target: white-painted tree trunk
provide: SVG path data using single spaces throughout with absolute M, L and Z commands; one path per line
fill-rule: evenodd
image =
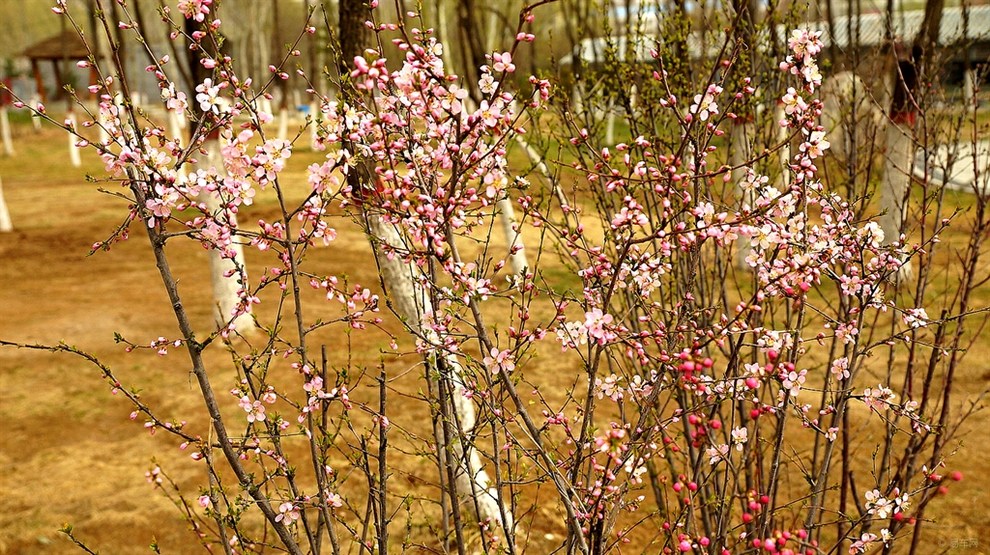
M 314 151 L 317 149 L 318 137 L 318 126 L 322 119 L 320 108 L 320 105 L 316 103 L 311 103 L 309 106 L 309 113 L 311 118 L 310 127 L 310 137 L 311 147 Z
M 449 22 L 446 6 L 442 5 L 439 1 L 437 4 L 437 13 L 440 38 L 444 47 L 443 57 L 447 73 L 456 73 L 460 67 L 458 58 L 454 56 L 462 55 L 455 46 L 456 41 L 453 35 L 450 31 Z
M 81 167 L 81 159 L 79 151 L 79 147 L 75 146 L 78 140 L 74 134 L 67 134 L 70 163 L 75 167 Z M 75 114 L 71 111 L 69 111 L 66 116 L 65 123 L 70 128 L 75 129 L 77 124 Z
M 486 32 L 486 48 L 489 53 L 493 52 L 499 48 L 501 38 L 498 29 L 498 24 L 500 15 L 496 10 L 497 3 L 488 6 L 489 13 L 488 18 L 488 26 Z
M 166 110 L 166 117 L 168 129 L 168 135 L 169 139 L 176 141 L 181 145 L 185 142 L 184 140 L 186 136 L 185 131 L 188 125 L 184 114 L 180 112 L 172 110 Z M 178 167 L 178 177 L 185 180 L 186 174 L 186 169 L 185 164 Z
M 752 159 L 751 142 L 754 134 L 755 126 L 752 122 L 738 120 L 731 124 L 730 139 L 731 148 L 728 154 L 728 162 L 734 169 L 731 174 L 731 178 L 734 184 L 738 185 L 747 174 L 747 169 L 741 166 Z M 736 242 L 738 246 L 736 250 L 736 266 L 743 269 L 749 269 L 750 265 L 746 261 L 752 250 L 750 243 L 745 238 Z
M 912 129 L 906 123 L 898 124 L 889 120 L 886 127 L 886 154 L 884 171 L 879 194 L 881 214 L 878 221 L 884 234 L 884 243 L 888 244 L 899 241 L 905 217 L 907 200 L 913 171 L 914 155 L 914 145 Z M 897 275 L 901 281 L 909 280 L 913 275 L 911 260 L 905 260 L 899 270 Z
M 825 81 L 819 94 L 823 100 L 822 124 L 825 128 L 831 145 L 827 154 L 843 164 L 858 164 L 858 159 L 871 143 L 877 140 L 879 131 L 883 124 L 883 111 L 876 106 L 878 100 L 860 77 L 851 71 L 844 71 L 836 74 Z
M 250 306 L 246 307 L 246 311 L 233 317 L 241 300 L 240 290 L 247 285 L 247 273 L 244 254 L 242 245 L 236 242 L 230 246 L 235 254 L 233 258 L 224 258 L 218 249 L 208 250 L 209 266 L 214 302 L 214 317 L 218 326 L 229 326 L 230 330 L 242 333 L 252 329 L 254 325 L 250 312 Z M 224 174 L 219 142 L 210 139 L 205 145 L 208 155 L 206 165 L 214 165 L 218 174 Z M 209 211 L 215 214 L 220 208 L 219 200 L 213 194 L 205 193 L 200 196 L 200 202 L 204 203 Z M 236 225 L 236 215 L 228 215 L 232 225 Z
M 614 110 L 614 104 L 610 101 L 606 108 L 606 130 L 605 141 L 606 145 L 611 146 L 616 144 L 615 136 L 616 118 Z
M 8 109 L 5 105 L 0 108 L 0 143 L 2 141 L 3 153 L 8 156 L 13 156 L 15 153 L 11 132 L 8 114 Z
M 973 68 L 969 68 L 964 71 L 962 90 L 963 101 L 965 105 L 970 106 L 974 103 L 977 87 L 976 70 Z
M 283 106 L 280 110 L 278 118 L 277 138 L 284 141 L 288 139 L 288 135 L 290 112 L 287 107 Z
M 790 131 L 789 127 L 780 126 L 779 122 L 785 119 L 786 116 L 783 104 L 778 104 L 774 110 L 774 120 L 777 131 L 775 138 L 776 142 L 783 145 L 779 151 L 779 156 L 781 172 L 778 181 L 778 188 L 782 191 L 787 190 L 791 177 L 791 172 L 790 165 L 792 161 L 792 155 L 789 141 Z
M 899 240 L 904 220 L 906 198 L 912 174 L 913 158 L 913 142 L 910 129 L 903 124 L 889 122 L 886 131 L 886 154 L 884 171 L 879 195 L 881 212 L 879 222 L 885 238 L 885 243 L 891 243 Z
M 258 101 L 257 108 L 261 111 L 270 115 L 274 115 L 271 101 L 268 98 L 262 97 Z
M 13 232 L 13 226 L 4 196 L 2 178 L 0 178 L 0 233 Z
M 497 202 L 496 207 L 501 227 L 508 251 L 508 260 L 514 275 L 524 276 L 529 268 L 529 264 L 526 254 L 520 228 L 515 216 L 511 200 L 507 197 L 504 197 Z M 549 172 L 537 153 L 522 137 L 517 134 L 516 139 L 519 144 L 525 148 L 530 159 L 539 166 L 542 173 L 549 178 Z M 469 99 L 465 99 L 465 104 L 470 110 L 474 109 Z
M 508 257 L 513 274 L 524 277 L 530 267 L 526 254 L 521 234 L 521 230 L 515 216 L 514 209 L 511 201 L 508 197 L 504 197 L 497 203 L 502 230 L 508 246 L 509 252 Z
M 515 138 L 517 143 L 523 147 L 531 163 L 533 163 L 546 180 L 550 187 L 551 187 L 561 206 L 565 206 L 569 205 L 561 189 L 554 180 L 551 172 L 539 152 L 533 147 L 520 135 L 516 133 Z
M 31 118 L 33 127 L 36 132 L 41 130 L 41 119 L 33 110 Z M 36 95 L 31 97 L 29 104 L 32 107 L 36 107 L 42 102 L 39 96 Z
M 459 427 L 458 438 L 449 446 L 453 459 L 457 461 L 455 470 L 455 487 L 460 498 L 468 504 L 477 503 L 479 520 L 511 530 L 513 519 L 508 507 L 501 504 L 497 489 L 490 487 L 491 481 L 484 469 L 478 452 L 464 439 L 471 435 L 476 423 L 475 407 L 466 396 L 462 367 L 456 356 L 448 354 L 438 354 L 429 358 L 427 371 L 435 390 L 441 369 L 436 357 L 440 357 L 447 372 L 451 389 L 450 396 Z M 421 337 L 430 330 L 424 329 L 424 322 L 432 317 L 433 309 L 428 292 L 421 281 L 422 274 L 418 267 L 393 253 L 408 251 L 397 229 L 377 215 L 368 213 L 366 217 L 376 257 L 388 295 L 394 309 L 412 331 Z M 443 458 L 445 447 L 442 435 L 438 435 L 438 454 Z M 391 257 L 387 251 L 393 251 Z
M 573 117 L 582 117 L 585 108 L 584 103 L 584 98 L 585 94 L 583 82 L 577 84 L 572 91 L 572 97 Z
M 99 117 L 98 121 L 96 126 L 98 130 L 98 138 L 99 144 L 106 146 L 110 143 L 110 136 L 105 125 L 106 121 L 104 117 Z
M 184 139 L 185 135 L 184 130 L 186 127 L 185 117 L 178 112 L 173 110 L 167 110 L 167 121 L 169 137 L 171 139 L 177 141 L 181 144 L 185 142 Z
M 128 112 L 124 105 L 124 99 L 122 94 L 118 93 L 113 96 L 113 102 L 116 108 L 118 116 L 118 121 L 106 120 L 109 128 L 113 129 L 113 126 L 119 126 L 115 140 L 119 146 L 124 146 L 126 142 L 125 136 L 133 136 L 133 132 L 126 131 L 131 127 L 128 122 L 126 115 Z

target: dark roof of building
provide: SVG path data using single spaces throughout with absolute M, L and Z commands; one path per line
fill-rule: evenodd
M 86 59 L 89 55 L 89 50 L 83 41 L 74 30 L 67 30 L 59 34 L 49 37 L 31 45 L 22 51 L 21 55 L 34 60 L 59 60 L 64 59 L 75 60 Z

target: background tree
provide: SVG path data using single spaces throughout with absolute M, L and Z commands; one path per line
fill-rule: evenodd
M 467 513 L 484 528 L 501 529 L 511 544 L 514 533 L 513 519 L 508 505 L 503 503 L 499 491 L 491 487 L 489 476 L 484 470 L 473 440 L 478 422 L 474 405 L 463 400 L 467 391 L 463 367 L 455 356 L 431 354 L 425 357 L 426 376 L 438 407 L 433 409 L 434 427 L 441 484 L 445 484 L 459 544 L 464 544 L 461 503 L 472 509 Z M 347 173 L 347 182 L 352 194 L 361 207 L 367 231 L 381 274 L 383 288 L 391 300 L 390 307 L 416 337 L 425 338 L 430 334 L 429 323 L 436 315 L 436 296 L 427 284 L 429 279 L 414 262 L 402 258 L 398 253 L 409 253 L 415 250 L 403 235 L 401 228 L 378 213 L 368 201 L 373 198 L 380 178 L 370 160 L 364 161 Z M 340 0 L 338 17 L 342 80 L 355 59 L 362 56 L 372 37 L 364 23 L 370 15 L 362 0 Z M 345 84 L 342 98 L 347 99 L 348 92 Z M 348 144 L 347 149 L 356 149 L 356 145 Z
M 951 408 L 965 342 L 977 342 L 984 313 L 974 312 L 988 230 L 987 194 L 974 194 L 971 213 L 953 222 L 927 199 L 915 261 L 928 267 L 954 232 L 962 271 L 919 272 L 919 287 L 910 291 L 891 280 L 914 250 L 883 245 L 881 229 L 856 204 L 827 186 L 819 34 L 804 28 L 787 33 L 788 53 L 774 64 L 784 116 L 776 122 L 794 141 L 791 171 L 782 183 L 765 176 L 776 139 L 757 137 L 741 183 L 728 166 L 733 103 L 751 93 L 743 76 L 732 76 L 734 36 L 729 13 L 708 7 L 706 41 L 722 54 L 696 60 L 698 86 L 679 99 L 667 87 L 659 49 L 606 47 L 617 74 L 657 96 L 644 109 L 628 88 L 588 93 L 593 102 L 618 101 L 623 114 L 610 137 L 601 134 L 601 113 L 575 115 L 566 99 L 553 105 L 553 82 L 536 74 L 516 82 L 515 52 L 535 37 L 528 12 L 520 13 L 512 44 L 484 59 L 477 107 L 469 103 L 417 13 L 374 21 L 374 42 L 339 44 L 343 58 L 332 64 L 319 102 L 316 153 L 267 135 L 268 116 L 257 108 L 271 81 L 250 81 L 220 51 L 222 21 L 215 2 L 181 3 L 204 74 L 196 77 L 199 141 L 218 131 L 224 171 L 182 172 L 201 145 L 171 137 L 129 99 L 129 83 L 99 79 L 107 94 L 98 107 L 113 140 L 88 144 L 111 174 L 123 224 L 94 248 L 114 246 L 134 224 L 145 232 L 178 329 L 137 340 L 115 336 L 128 350 L 154 358 L 184 349 L 198 388 L 198 409 L 164 419 L 183 387 L 163 388 L 165 399 L 139 393 L 147 372 L 120 375 L 97 357 L 69 345 L 0 340 L 0 345 L 72 354 L 94 365 L 145 428 L 177 443 L 197 479 L 172 484 L 158 467 L 147 476 L 171 496 L 207 550 L 329 552 L 409 549 L 604 553 L 634 546 L 665 551 L 859 552 L 918 541 L 917 521 L 947 483 L 942 466 L 964 412 Z M 197 331 L 176 261 L 188 247 L 227 250 L 232 243 L 250 245 L 267 269 L 239 283 L 240 306 L 253 305 L 259 333 L 239 336 L 217 326 Z M 494 233 L 498 200 L 511 196 L 539 242 L 532 270 L 511 274 Z M 183 110 L 168 63 L 155 55 L 152 70 L 167 110 Z M 522 143 L 554 154 L 514 160 L 508 147 L 528 128 L 541 130 Z M 742 243 L 750 246 L 749 273 L 733 272 L 731 252 Z M 364 236 L 374 249 L 374 268 L 361 267 L 353 242 Z M 402 325 L 379 315 L 388 306 Z M 284 171 L 301 157 L 306 170 Z M 421 469 L 436 462 L 439 480 Z M 79 129 L 61 127 L 82 142 Z
M 189 127 L 189 147 L 194 155 L 199 157 L 200 167 L 221 175 L 224 171 L 220 140 L 230 140 L 230 137 L 220 138 L 220 128 L 207 120 L 200 95 L 207 97 L 216 93 L 210 90 L 213 76 L 212 66 L 225 55 L 225 38 L 214 33 L 209 33 L 205 23 L 191 18 L 185 20 L 185 36 L 189 43 L 186 60 L 189 73 L 194 83 L 200 83 L 188 95 L 197 99 L 189 104 L 193 117 Z M 211 281 L 216 309 L 216 320 L 218 325 L 230 331 L 243 333 L 254 327 L 249 304 L 245 304 L 242 293 L 248 278 L 243 247 L 236 239 L 224 248 L 208 248 L 208 255 Z M 236 227 L 237 223 L 236 212 L 221 204 L 215 195 L 205 194 L 200 197 L 208 212 Z M 254 56 L 247 56 L 253 49 L 241 50 L 249 60 L 255 60 Z M 197 40 L 193 37 L 203 34 L 206 40 Z M 217 1 L 213 9 L 218 9 L 221 2 Z M 244 41 L 252 44 L 257 41 Z
M 2 178 L 0 178 L 0 233 L 13 232 L 13 227 L 6 201 L 3 192 Z
M 927 0 L 921 26 L 909 52 L 903 44 L 891 42 L 891 51 L 894 59 L 893 90 L 886 133 L 886 156 L 882 183 L 879 195 L 883 212 L 880 221 L 887 241 L 898 241 L 903 231 L 904 217 L 913 173 L 915 145 L 915 132 L 919 111 L 924 109 L 927 95 L 923 91 L 923 85 L 934 80 L 937 76 L 933 66 L 944 7 L 944 0 Z M 892 37 L 893 0 L 888 0 L 887 37 Z

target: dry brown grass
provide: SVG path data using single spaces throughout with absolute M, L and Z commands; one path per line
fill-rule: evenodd
M 60 553 L 76 551 L 56 530 L 70 521 L 81 538 L 106 553 L 148 553 L 148 545 L 156 540 L 166 553 L 198 552 L 197 542 L 168 501 L 151 488 L 144 476 L 155 458 L 184 488 L 200 482 L 202 469 L 164 435 L 151 437 L 127 417 L 132 409 L 124 400 L 112 397 L 94 366 L 72 356 L 5 348 L 0 351 L 0 554 Z M 18 126 L 18 156 L 0 159 L 0 171 L 16 232 L 0 236 L 0 338 L 22 342 L 55 343 L 62 340 L 91 352 L 115 369 L 122 380 L 146 391 L 145 400 L 169 418 L 203 414 L 182 353 L 161 358 L 145 354 L 127 354 L 112 341 L 115 331 L 141 344 L 161 335 L 175 336 L 175 324 L 144 237 L 136 227 L 131 239 L 104 253 L 86 257 L 90 245 L 105 237 L 125 213 L 121 203 L 108 198 L 83 180 L 83 173 L 102 176 L 102 166 L 93 155 L 84 156 L 85 168 L 75 170 L 66 161 L 64 136 L 51 129 L 34 135 L 27 126 Z M 986 515 L 990 500 L 990 457 L 986 448 L 990 423 L 986 413 L 978 413 L 965 427 L 950 466 L 968 477 L 930 507 L 930 552 L 990 553 L 990 527 Z M 411 503 L 417 537 L 428 537 L 437 517 L 434 468 L 413 457 L 394 457 L 394 486 L 417 497 Z M 370 286 L 377 282 L 369 246 L 355 226 L 341 225 L 339 241 L 313 255 L 314 270 L 346 269 L 351 280 Z M 424 437 L 430 435 L 428 409 L 413 396 L 424 387 L 414 360 L 386 356 L 394 390 L 411 396 L 393 396 L 396 424 Z M 210 324 L 210 293 L 195 285 L 206 281 L 206 254 L 197 245 L 177 245 L 170 253 L 195 324 L 204 331 Z M 983 392 L 990 375 L 990 340 L 978 338 L 956 383 L 960 402 Z M 573 379 L 573 372 L 545 353 L 528 371 L 546 374 L 533 380 L 560 388 L 545 395 L 559 400 Z M 529 536 L 526 552 L 543 553 L 558 541 L 544 540 L 544 535 L 560 534 L 563 525 L 548 506 L 529 516 L 545 522 Z M 382 334 L 354 334 L 355 365 L 377 366 L 384 343 Z M 304 185 L 303 169 L 318 156 L 301 151 L 292 158 L 286 181 L 298 193 Z M 235 378 L 219 352 L 211 360 L 216 387 L 222 392 Z M 242 222 L 275 215 L 275 206 L 260 204 L 245 213 Z M 342 356 L 344 345 L 329 333 L 320 338 L 331 349 L 331 356 Z M 249 272 L 261 272 L 263 258 L 249 253 Z M 864 425 L 859 432 L 866 443 L 882 430 Z M 526 489 L 531 502 L 553 493 Z M 207 422 L 190 419 L 190 429 L 204 430 Z M 982 291 L 978 301 L 987 304 L 990 291 Z M 948 248 L 940 263 L 951 265 Z M 373 390 L 366 388 L 354 394 L 371 396 Z

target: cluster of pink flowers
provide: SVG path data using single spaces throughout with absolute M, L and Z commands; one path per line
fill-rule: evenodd
M 884 297 L 886 280 L 902 265 L 903 252 L 884 246 L 883 231 L 820 182 L 818 166 L 830 147 L 816 90 L 821 85 L 819 33 L 797 30 L 787 40 L 791 53 L 779 66 L 792 86 L 780 97 L 784 117 L 778 122 L 798 143 L 780 182 L 749 167 L 732 174 L 718 158 L 724 120 L 737 120 L 733 107 L 757 93 L 747 77 L 733 95 L 727 72 L 717 72 L 685 110 L 668 90 L 658 104 L 676 120 L 682 141 L 676 148 L 645 133 L 616 144 L 600 145 L 592 132 L 575 124 L 569 143 L 574 155 L 571 167 L 594 200 L 600 221 L 586 226 L 586 204 L 570 204 L 558 188 L 549 203 L 517 187 L 529 182 L 509 165 L 510 140 L 524 136 L 523 121 L 551 98 L 550 82 L 530 76 L 526 93 L 514 93 L 515 49 L 490 53 L 470 92 L 444 63 L 443 46 L 426 30 L 403 28 L 394 41 L 397 60 L 370 49 L 354 59 L 349 76 L 356 90 L 338 100 L 320 96 L 315 146 L 325 157 L 307 168 L 306 200 L 247 229 L 237 215 L 265 193 L 284 201 L 279 181 L 296 148 L 292 142 L 265 136 L 272 116 L 259 110 L 251 80 L 237 78 L 228 57 L 202 50 L 200 64 L 211 72 L 188 99 L 166 75 L 167 55 L 151 65 L 166 110 L 183 113 L 191 104 L 202 112 L 201 130 L 189 145 L 159 129 L 135 130 L 108 77 L 91 86 L 100 95 L 99 121 L 110 137 L 96 146 L 110 173 L 130 184 L 136 203 L 130 215 L 154 231 L 189 236 L 231 260 L 243 244 L 275 258 L 253 285 L 242 279 L 238 312 L 259 302 L 269 284 L 281 295 L 298 295 L 299 286 L 333 306 L 340 316 L 305 323 L 300 315 L 298 346 L 273 325 L 269 344 L 236 359 L 242 376 L 230 393 L 246 422 L 236 455 L 277 469 L 266 473 L 275 524 L 294 526 L 310 509 L 345 508 L 329 466 L 318 469 L 320 499 L 287 490 L 290 464 L 277 439 L 291 425 L 273 409 L 292 410 L 301 435 L 313 441 L 315 417 L 354 408 L 348 375 L 318 371 L 304 344 L 309 333 L 334 323 L 349 332 L 382 325 L 381 300 L 371 287 L 298 268 L 308 248 L 331 245 L 338 235 L 329 218 L 336 207 L 395 232 L 396 241 L 375 237 L 380 262 L 405 262 L 421 312 L 405 324 L 415 333 L 416 352 L 431 360 L 464 361 L 456 403 L 476 403 L 502 422 L 511 421 L 506 406 L 491 404 L 504 386 L 536 380 L 527 373 L 528 350 L 538 341 L 559 342 L 562 360 L 577 361 L 583 372 L 563 405 L 550 403 L 534 385 L 532 406 L 542 403 L 543 427 L 521 439 L 507 428 L 496 442 L 570 483 L 559 491 L 583 535 L 608 534 L 617 514 L 646 507 L 646 476 L 661 507 L 668 552 L 817 553 L 817 543 L 805 528 L 783 529 L 777 484 L 744 485 L 747 465 L 776 468 L 787 449 L 779 433 L 811 434 L 830 449 L 841 431 L 832 418 L 846 407 L 830 383 L 875 412 L 906 416 L 915 430 L 930 430 L 913 399 L 898 404 L 893 388 L 882 385 L 851 395 L 867 312 L 893 310 L 912 334 L 932 323 L 924 308 L 900 309 Z M 472 260 L 457 245 L 489 231 L 498 202 L 516 201 L 525 222 L 553 239 L 577 279 L 573 292 L 542 284 L 535 270 L 499 277 L 506 263 L 487 249 Z M 912 509 L 907 494 L 892 486 L 866 492 L 866 520 L 899 520 Z M 697 278 L 704 272 L 726 279 L 724 252 L 742 249 L 751 282 L 734 298 Z M 177 10 L 204 27 L 190 38 L 200 41 L 218 28 L 211 0 L 181 0 Z M 830 282 L 850 311 L 809 310 L 813 289 Z M 263 376 L 281 363 L 297 373 L 295 389 L 277 390 Z M 217 138 L 220 158 L 193 170 L 185 165 L 199 158 L 209 136 Z M 850 538 L 852 554 L 894 534 L 887 529 Z M 507 325 L 481 329 L 484 316 L 502 306 L 511 307 Z M 824 361 L 804 357 L 815 340 L 835 347 Z M 366 408 L 379 432 L 395 428 L 396 419 Z M 529 306 L 549 298 L 551 316 L 537 325 Z M 715 180 L 738 181 L 738 196 L 713 194 Z M 718 537 L 697 523 L 711 511 L 720 514 Z M 162 355 L 184 343 L 160 338 L 149 344 Z M 550 460 L 527 446 L 545 440 Z M 217 510 L 209 495 L 198 498 L 202 509 Z M 399 27 L 368 23 L 381 34 Z M 271 66 L 273 78 L 285 79 L 283 68 Z M 192 456 L 198 461 L 210 455 L 204 447 Z M 520 31 L 516 41 L 532 41 L 533 35 Z M 793 313 L 808 314 L 808 321 L 789 319 Z M 147 477 L 160 484 L 157 468 Z
M 814 92 L 816 86 L 820 86 L 822 78 L 816 58 L 824 46 L 820 39 L 822 31 L 811 31 L 803 29 L 793 30 L 788 40 L 788 45 L 793 54 L 786 57 L 785 61 L 781 62 L 780 68 L 793 74 L 802 76 L 807 84 L 809 92 Z
M 198 22 L 203 22 L 209 13 L 214 0 L 180 0 L 177 5 L 177 8 L 182 15 L 187 18 L 192 19 Z

